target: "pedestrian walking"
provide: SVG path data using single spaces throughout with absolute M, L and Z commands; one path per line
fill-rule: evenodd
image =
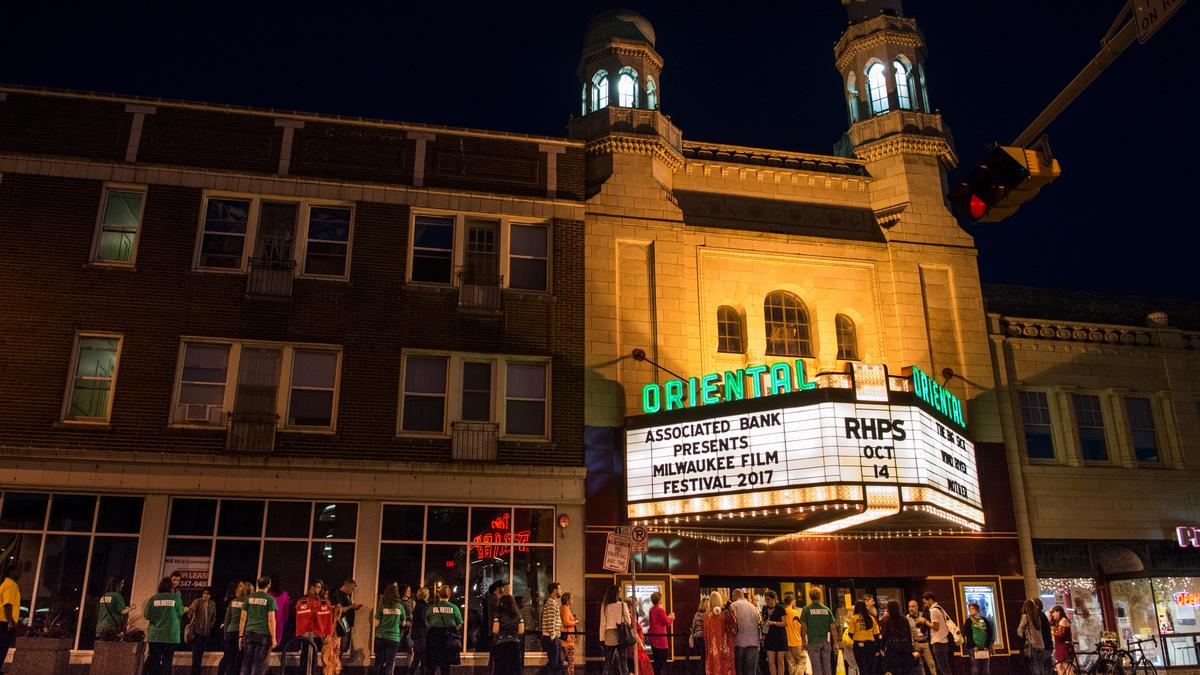
M 11 561 L 0 582 L 0 670 L 2 670 L 7 655 L 15 640 L 17 627 L 20 615 L 21 595 L 18 583 L 21 577 L 21 571 L 17 562 Z
M 876 665 L 879 649 L 877 642 L 880 636 L 879 624 L 868 608 L 867 603 L 863 600 L 859 600 L 855 605 L 849 617 L 847 630 L 850 638 L 853 643 L 853 651 L 855 660 L 861 675 L 879 675 Z
M 737 623 L 737 632 L 734 645 L 734 654 L 736 675 L 757 675 L 758 655 L 760 644 L 760 614 L 753 604 L 747 600 L 743 591 L 739 589 L 733 591 L 730 609 Z
M 561 675 L 562 669 L 562 657 L 560 649 L 560 640 L 562 631 L 561 610 L 559 599 L 561 595 L 560 583 L 552 582 L 547 587 L 547 597 L 543 604 L 540 620 L 541 642 L 546 655 L 547 663 L 542 671 L 547 675 Z
M 922 618 L 917 621 L 929 626 L 931 649 L 933 653 L 937 673 L 944 675 L 952 675 L 951 654 L 953 648 L 949 626 L 949 616 L 942 607 L 938 604 L 935 595 L 927 590 L 922 596 L 922 602 L 928 614 L 928 619 Z
M 672 631 L 675 615 L 672 611 L 669 615 L 662 606 L 662 593 L 657 591 L 651 594 L 651 608 L 649 614 L 649 629 L 648 642 L 652 650 L 654 675 L 665 675 L 665 667 L 670 654 L 670 648 L 669 635 Z
M 352 637 L 356 611 L 362 608 L 362 603 L 353 603 L 353 595 L 356 589 L 356 582 L 352 579 L 346 579 L 338 589 L 330 594 L 330 602 L 341 609 L 335 630 L 340 640 L 340 651 L 343 657 L 349 656 L 353 648 Z
M 257 589 L 248 595 L 239 619 L 240 646 L 242 651 L 242 668 L 241 675 L 265 675 L 269 652 L 278 644 L 277 621 L 278 606 L 274 597 L 268 592 L 272 586 L 272 579 L 268 576 L 260 576 L 256 583 Z
M 1030 675 L 1048 675 L 1045 666 L 1047 658 L 1047 645 L 1044 641 L 1043 634 L 1043 629 L 1048 623 L 1047 618 L 1040 611 L 1036 602 L 1032 599 L 1027 599 L 1023 605 L 1022 614 L 1017 631 L 1018 635 L 1023 641 L 1022 652 L 1026 662 Z
M 575 675 L 575 657 L 576 633 L 578 621 L 572 608 L 572 593 L 562 593 L 560 600 L 563 631 L 561 643 L 565 675 Z
M 968 606 L 969 613 L 966 628 L 963 632 L 964 638 L 964 652 L 969 656 L 971 667 L 971 675 L 990 675 L 990 663 L 992 647 L 994 639 L 994 627 L 991 621 L 981 614 L 979 603 L 971 602 Z
M 493 648 L 493 675 L 522 675 L 524 670 L 522 642 L 525 631 L 525 625 L 512 595 L 506 594 L 500 597 L 494 613 L 489 631 Z
M 106 587 L 106 592 L 98 599 L 98 606 L 96 630 L 96 640 L 116 641 L 124 630 L 127 621 L 128 615 L 135 606 L 126 604 L 123 594 L 125 585 L 125 579 L 115 577 L 110 579 Z
M 424 659 L 426 672 L 450 675 L 451 667 L 459 664 L 461 653 L 461 629 L 463 622 L 461 610 L 449 601 L 451 596 L 451 588 L 447 585 L 441 585 L 437 593 L 438 601 L 430 604 Z
M 611 585 L 606 592 L 601 604 L 598 636 L 602 646 L 604 660 L 603 667 L 603 675 L 628 675 L 627 656 L 628 644 L 622 640 L 632 638 L 632 616 L 624 602 L 619 598 L 617 585 Z
M 239 630 L 241 613 L 244 609 L 245 601 L 251 590 L 251 584 L 246 581 L 232 581 L 229 585 L 224 599 L 226 610 L 224 620 L 221 626 L 223 647 L 223 656 L 218 666 L 217 675 L 239 675 L 241 666 L 241 653 L 239 643 Z
M 924 669 L 924 675 L 937 675 L 936 667 L 930 645 L 930 633 L 928 621 L 928 617 L 919 610 L 919 603 L 915 600 L 910 600 L 907 604 L 906 620 L 909 625 L 914 649 L 917 655 L 918 665 Z M 921 671 L 917 670 L 914 675 L 922 675 Z M 921 618 L 927 619 L 925 621 L 918 623 Z
M 322 652 L 325 641 L 332 639 L 334 607 L 323 596 L 324 582 L 318 579 L 310 581 L 305 595 L 296 600 L 294 607 L 295 611 L 295 634 L 300 640 L 300 672 L 305 675 L 310 675 L 318 670 L 321 660 L 319 656 Z
M 714 591 L 709 595 L 710 609 L 704 620 L 704 644 L 706 652 L 706 675 L 734 675 L 736 671 L 735 652 L 734 645 L 737 632 L 737 620 L 733 613 L 726 607 L 724 599 L 719 592 Z
M 699 675 L 705 674 L 705 660 L 704 620 L 707 613 L 710 609 L 710 598 L 702 597 L 696 612 L 693 617 L 689 632 L 688 644 L 689 648 L 689 657 L 699 655 Z
M 833 610 L 821 603 L 822 595 L 820 588 L 813 587 L 809 591 L 809 604 L 805 606 L 801 613 L 801 623 L 804 624 L 807 655 L 814 675 L 825 675 L 831 673 L 831 661 L 832 649 L 836 639 Z M 846 675 L 854 675 L 848 671 Z
M 148 623 L 146 640 L 149 644 L 149 657 L 147 665 L 147 675 L 171 675 L 174 654 L 180 642 L 180 620 L 185 612 L 179 594 L 173 591 L 171 579 L 168 577 L 161 580 L 156 594 L 150 597 L 146 604 L 145 617 Z
M 1066 617 L 1065 610 L 1060 606 L 1055 606 L 1050 612 L 1049 621 L 1053 637 L 1053 657 L 1058 675 L 1068 675 L 1073 667 L 1072 658 L 1072 635 L 1070 622 Z
M 909 623 L 898 602 L 893 600 L 888 602 L 883 618 L 880 623 L 880 631 L 883 643 L 884 659 L 884 672 L 890 675 L 909 675 L 913 673 L 916 666 L 915 658 L 916 654 L 912 639 L 912 631 Z
M 805 650 L 804 625 L 801 619 L 801 613 L 796 607 L 796 597 L 793 592 L 784 593 L 783 609 L 784 613 L 784 628 L 787 646 L 786 659 L 786 671 L 792 675 L 805 675 L 808 659 Z
M 396 656 L 400 650 L 402 634 L 409 621 L 406 609 L 403 603 L 398 585 L 394 582 L 387 586 L 379 602 L 375 615 L 376 635 L 382 648 L 376 655 L 375 675 L 393 675 Z
M 765 595 L 765 632 L 763 647 L 766 652 L 769 675 L 786 675 L 786 657 L 788 650 L 786 627 L 786 612 L 783 604 L 779 602 L 777 594 L 773 590 L 768 590 Z
M 211 588 L 206 587 L 201 592 L 201 596 L 193 601 L 184 613 L 189 619 L 185 633 L 185 641 L 190 643 L 192 652 L 191 675 L 200 675 L 203 659 L 216 617 L 216 606 L 212 598 Z
M 428 629 L 430 593 L 428 587 L 419 587 L 416 592 L 411 622 L 410 635 L 412 647 L 412 657 L 409 662 L 408 675 L 417 675 L 425 670 L 425 655 Z

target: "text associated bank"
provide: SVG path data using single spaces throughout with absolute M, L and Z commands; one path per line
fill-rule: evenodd
M 627 430 L 627 496 L 629 503 L 746 491 L 847 483 L 920 485 L 933 488 L 973 507 L 981 507 L 973 444 L 925 411 L 917 407 L 866 403 L 822 402 L 697 421 Z

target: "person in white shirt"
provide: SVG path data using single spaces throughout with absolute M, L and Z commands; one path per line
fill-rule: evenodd
M 944 609 L 936 602 L 936 598 L 932 592 L 926 591 L 922 597 L 924 606 L 930 615 L 928 620 L 923 617 L 917 619 L 917 624 L 928 625 L 930 630 L 930 641 L 937 673 L 953 673 L 951 662 L 952 646 L 950 642 L 949 618 Z
M 603 675 L 628 675 L 627 647 L 621 646 L 618 640 L 618 626 L 624 624 L 632 635 L 632 616 L 626 604 L 621 600 L 617 585 L 612 585 L 607 591 L 601 604 L 599 633 L 599 637 L 602 643 L 604 656 Z
M 735 665 L 736 675 L 756 675 L 758 666 L 758 656 L 760 641 L 760 631 L 761 615 L 756 607 L 748 601 L 741 590 L 734 590 L 732 594 L 733 601 L 729 607 L 737 622 L 737 631 L 735 639 Z

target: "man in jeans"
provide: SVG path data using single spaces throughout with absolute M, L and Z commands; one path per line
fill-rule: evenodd
M 733 601 L 730 606 L 737 623 L 737 632 L 735 638 L 735 665 L 736 675 L 756 675 L 757 671 L 760 640 L 760 625 L 761 617 L 754 605 L 747 600 L 741 590 L 734 590 L 732 594 Z
M 800 620 L 805 628 L 807 652 L 813 675 L 832 675 L 831 664 L 831 650 L 834 643 L 834 616 L 832 610 L 821 603 L 822 596 L 820 588 L 813 587 L 809 591 L 809 604 L 805 606 L 801 613 Z
M 560 637 L 562 632 L 561 607 L 559 599 L 561 595 L 560 584 L 552 581 L 547 588 L 548 596 L 543 606 L 540 623 L 541 627 L 541 641 L 546 654 L 547 662 L 543 672 L 547 675 L 560 675 L 563 668 L 562 658 L 560 648 Z
M 268 653 L 277 644 L 276 627 L 276 619 L 277 605 L 275 599 L 267 592 L 271 585 L 271 577 L 262 576 L 257 579 L 257 591 L 248 595 L 240 620 L 239 633 L 243 655 L 241 675 L 262 675 L 266 673 Z
M 948 616 L 943 608 L 936 602 L 936 598 L 933 593 L 926 591 L 922 597 L 924 606 L 929 614 L 928 620 L 923 617 L 916 620 L 919 625 L 929 626 L 931 647 L 937 672 L 946 675 L 952 674 L 951 657 L 952 647 L 948 623 Z
M 352 637 L 356 611 L 362 608 L 362 604 L 353 602 L 353 595 L 356 589 L 356 582 L 352 579 L 346 579 L 339 589 L 330 594 L 330 603 L 336 606 L 340 606 L 342 610 L 340 622 L 344 623 L 344 629 L 337 629 L 340 636 L 340 649 L 343 657 L 349 656 L 353 648 Z
M 909 600 L 908 605 L 908 611 L 906 618 L 910 627 L 914 649 L 918 655 L 918 665 L 915 671 L 915 675 L 922 675 L 922 665 L 925 675 L 938 675 L 930 645 L 930 632 L 928 624 L 919 624 L 918 620 L 924 618 L 928 620 L 928 616 L 920 613 L 917 600 Z

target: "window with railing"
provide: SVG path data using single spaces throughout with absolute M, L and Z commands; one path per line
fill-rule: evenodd
M 459 308 L 470 310 L 499 311 L 502 288 L 545 293 L 550 289 L 551 237 L 549 224 L 544 221 L 528 222 L 507 217 L 445 213 L 414 213 L 412 217 L 407 280 L 415 284 L 460 287 Z
M 101 202 L 101 207 L 92 249 L 92 263 L 110 266 L 132 266 L 135 262 L 137 245 L 143 214 L 146 192 L 144 188 L 127 188 L 108 185 L 104 190 Z

